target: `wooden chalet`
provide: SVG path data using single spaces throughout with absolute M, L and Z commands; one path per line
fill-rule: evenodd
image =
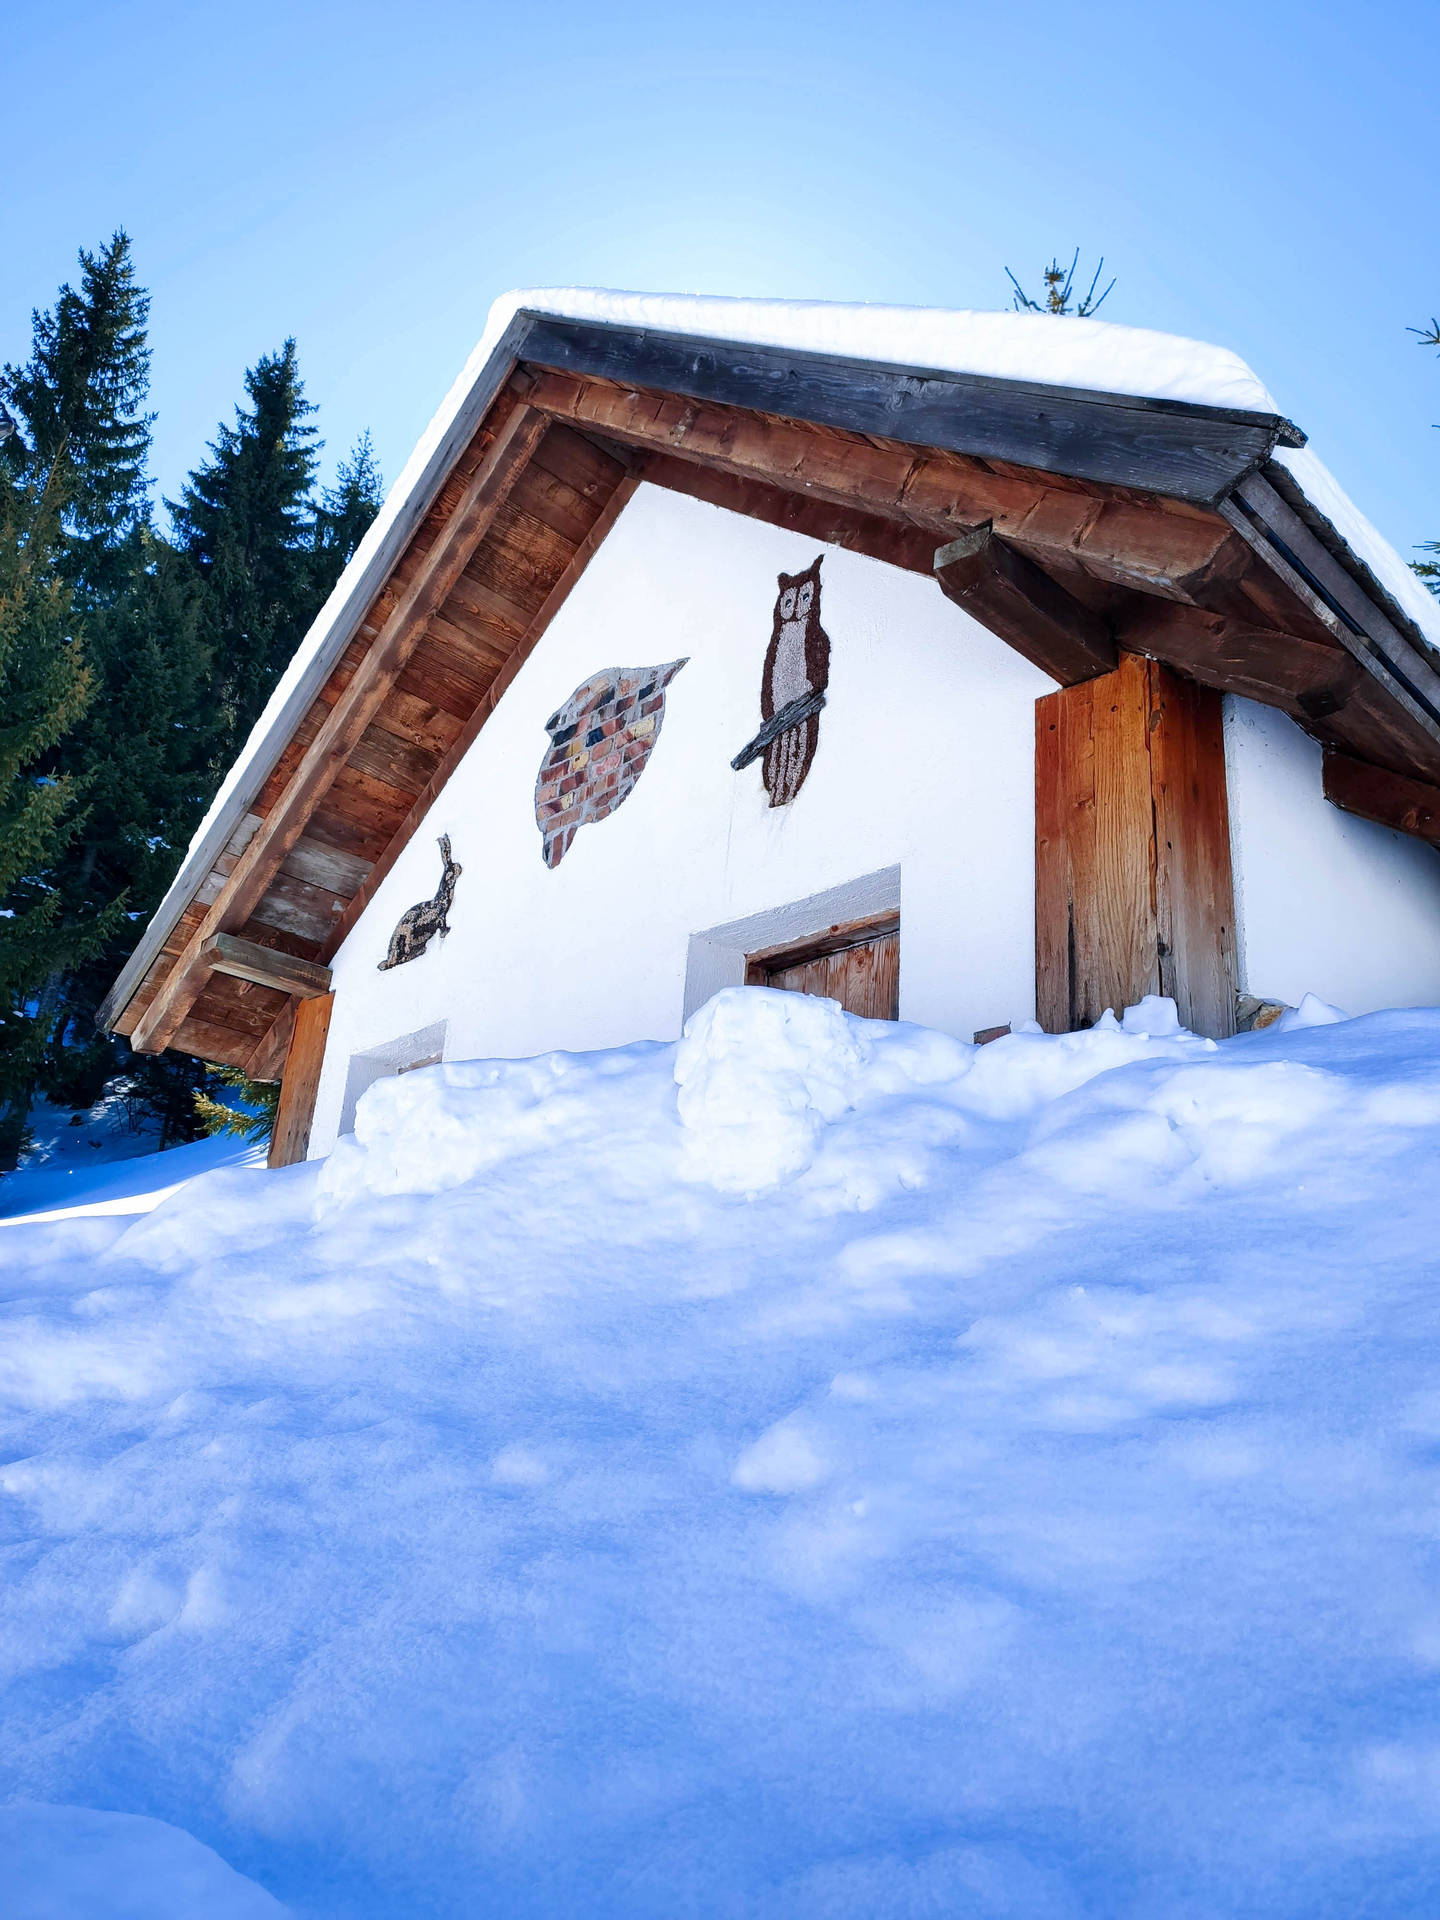
M 378 1024 L 357 1035 L 380 1072 L 390 1035 L 451 1003 L 417 1004 L 423 972 L 460 932 L 385 970 L 396 908 L 431 892 L 440 824 L 454 843 L 451 914 L 476 932 L 470 992 L 495 1004 L 529 968 L 522 943 L 503 977 L 483 977 L 482 930 L 526 918 L 508 895 L 510 802 L 441 804 L 463 763 L 528 810 L 532 787 L 481 749 L 528 671 L 535 693 L 512 726 L 563 807 L 587 789 L 564 755 L 604 749 L 605 704 L 630 700 L 612 780 L 571 843 L 535 838 L 523 886 L 576 889 L 628 826 L 630 871 L 653 864 L 662 890 L 691 788 L 697 865 L 714 837 L 699 813 L 733 785 L 770 860 L 817 797 L 852 660 L 878 690 L 886 670 L 883 619 L 848 641 L 837 570 L 851 554 L 905 577 L 902 629 L 1009 651 L 1033 727 L 1032 786 L 1003 809 L 1012 878 L 1033 906 L 1033 975 L 1014 959 L 1015 1000 L 992 1011 L 1063 1032 L 1154 993 L 1173 996 L 1185 1024 L 1217 1037 L 1234 1032 L 1240 995 L 1272 986 L 1246 974 L 1239 938 L 1225 700 L 1272 711 L 1314 746 L 1316 802 L 1391 831 L 1345 845 L 1356 862 L 1390 862 L 1393 835 L 1440 845 L 1440 666 L 1419 591 L 1240 368 L 1235 405 L 1185 396 L 1185 379 L 1148 379 L 1150 335 L 1048 316 L 925 316 L 933 361 L 915 361 L 916 319 L 865 310 L 822 327 L 814 309 L 536 294 L 507 302 L 286 676 L 101 1014 L 141 1052 L 176 1048 L 284 1084 L 273 1162 L 305 1156 L 328 1049 L 346 1008 L 340 958 L 366 938 L 354 977 Z M 646 490 L 692 503 L 695 528 L 768 527 L 752 592 L 757 622 L 734 636 L 748 682 L 775 684 L 708 745 L 704 665 L 679 610 L 645 627 L 642 542 L 594 607 L 594 689 L 585 675 L 580 593 L 588 571 Z M 867 975 L 906 978 L 904 907 L 876 881 L 851 918 L 789 932 L 779 878 L 752 907 L 740 978 L 835 986 L 837 953 L 865 948 Z M 785 668 L 782 642 L 800 618 L 771 610 L 776 578 L 797 580 L 821 549 L 829 707 L 809 650 Z M 697 947 L 722 950 L 722 909 L 650 961 L 674 1016 L 635 1015 L 676 1032 Z M 973 761 L 960 695 L 944 729 L 917 710 L 927 755 Z M 1396 912 L 1440 929 L 1440 893 L 1395 867 Z M 759 749 L 766 773 L 730 770 L 731 748 L 809 701 L 808 711 Z M 783 886 L 835 906 L 839 850 Z M 674 669 L 668 690 L 604 679 L 620 658 Z M 937 836 L 991 838 L 1001 815 L 947 819 L 929 798 Z M 541 673 L 548 634 L 566 617 L 577 669 Z M 909 749 L 875 751 L 875 778 L 893 792 Z M 648 880 L 637 880 L 627 925 L 644 932 Z M 547 1035 L 541 1007 L 516 1026 L 516 1045 Z M 410 848 L 414 876 L 392 901 L 385 885 Z M 440 1036 L 390 1068 L 455 1048 Z M 602 997 L 609 961 L 575 990 Z M 552 1045 L 574 1044 L 575 1023 L 557 1019 Z M 635 638 L 620 643 L 622 583 Z M 609 936 L 585 905 L 597 952 Z M 1211 393 L 1214 358 L 1191 384 Z M 865 693 L 845 725 L 864 730 Z

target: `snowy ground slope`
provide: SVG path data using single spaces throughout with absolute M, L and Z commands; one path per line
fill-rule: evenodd
M 1016 1035 L 982 1050 L 753 988 L 718 997 L 676 1047 L 436 1068 L 378 1083 L 327 1165 L 208 1173 L 138 1223 L 100 1217 L 13 1228 L 3 1238 L 6 1575 L 0 1624 L 0 1838 L 35 1914 L 525 1915 L 819 1917 L 1433 1914 L 1440 1899 L 1440 1011 L 1410 1011 L 1212 1044 L 1166 1030 L 1163 1007 L 1084 1036 Z

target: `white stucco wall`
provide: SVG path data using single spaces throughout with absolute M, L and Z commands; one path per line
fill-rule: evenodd
M 1384 1008 L 1440 1003 L 1440 854 L 1422 842 L 1341 812 L 1323 799 L 1321 748 L 1283 714 L 1247 700 L 1226 696 L 1225 734 L 1242 990 L 1295 1005 L 1307 990 L 1355 1015 Z
M 958 1034 L 1033 1015 L 1033 705 L 1052 682 L 943 598 L 929 581 L 839 549 L 826 549 L 821 610 L 833 653 L 818 753 L 805 787 L 790 808 L 769 809 L 757 764 L 737 775 L 728 763 L 759 725 L 759 685 L 779 573 L 800 571 L 814 559 L 818 543 L 647 485 L 638 492 L 333 963 L 336 998 L 310 1151 L 327 1152 L 338 1128 L 350 1056 L 445 1019 L 447 1058 L 520 1057 L 550 1049 L 584 1049 L 679 1034 L 691 936 L 898 866 L 902 880 L 901 1015 Z M 662 734 L 634 793 L 609 819 L 583 827 L 557 870 L 544 867 L 532 799 L 549 714 L 600 669 L 658 664 L 683 654 L 690 662 L 671 684 Z M 433 891 L 440 871 L 435 837 L 448 830 L 462 868 L 447 938 L 416 961 L 384 973 L 376 970 L 400 913 Z

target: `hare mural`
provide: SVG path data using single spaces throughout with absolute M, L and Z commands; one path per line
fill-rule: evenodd
M 378 970 L 388 970 L 423 955 L 433 937 L 444 937 L 450 930 L 447 916 L 453 901 L 456 880 L 462 871 L 461 865 L 453 860 L 450 837 L 441 835 L 438 842 L 444 864 L 439 888 L 432 897 L 409 908 L 400 919 L 392 934 L 385 959 L 378 963 Z

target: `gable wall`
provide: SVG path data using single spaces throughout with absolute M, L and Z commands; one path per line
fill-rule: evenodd
M 943 598 L 931 582 L 838 548 L 824 550 L 822 612 L 833 655 L 816 762 L 796 802 L 770 810 L 757 763 L 737 775 L 728 762 L 759 726 L 759 688 L 779 573 L 805 569 L 818 543 L 664 490 L 642 486 L 334 960 L 335 1008 L 311 1151 L 327 1151 L 339 1123 L 350 1056 L 447 1019 L 446 1057 L 522 1056 L 554 1048 L 583 1049 L 679 1034 L 691 936 L 898 865 L 902 891 L 900 1015 L 959 1034 L 1033 1015 L 1033 715 L 1035 699 L 1054 684 Z M 545 868 L 532 803 L 548 717 L 602 668 L 656 665 L 689 655 L 670 687 L 661 736 L 632 795 L 609 819 L 582 827 L 558 868 Z M 443 831 L 462 865 L 448 939 L 409 965 L 376 971 L 400 913 L 435 889 Z
M 1226 754 L 1241 991 L 1294 1005 L 1308 991 L 1356 1016 L 1383 1008 L 1440 1004 L 1440 853 L 1424 842 L 1341 811 L 1324 799 L 1321 748 L 1282 713 L 1244 698 L 1225 697 Z

